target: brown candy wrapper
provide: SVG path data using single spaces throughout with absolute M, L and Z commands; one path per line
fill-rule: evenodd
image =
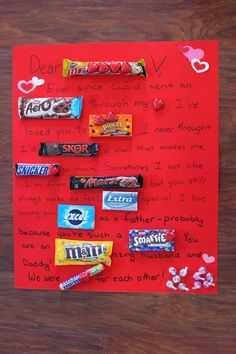
M 39 155 L 42 156 L 56 156 L 60 155 L 67 156 L 96 156 L 98 152 L 98 144 L 94 143 L 89 144 L 73 143 L 41 143 L 40 146 Z
M 136 176 L 108 176 L 104 177 L 80 176 L 72 176 L 70 179 L 70 189 L 91 189 L 98 188 L 105 189 L 103 188 L 109 189 L 122 188 L 126 189 L 127 188 L 141 188 L 143 184 L 143 178 L 140 174 Z

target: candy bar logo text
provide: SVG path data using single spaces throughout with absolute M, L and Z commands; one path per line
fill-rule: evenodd
M 122 123 L 120 122 L 114 122 L 112 123 L 107 123 L 103 124 L 103 129 L 106 130 L 110 128 L 122 128 Z
M 79 144 L 75 145 L 68 144 L 64 144 L 63 147 L 63 152 L 71 152 L 76 154 L 76 153 L 78 154 L 83 153 L 87 153 L 87 154 L 89 153 L 88 149 L 88 145 L 83 145 Z
M 118 177 L 110 178 L 105 178 L 103 179 L 95 178 L 92 177 L 88 179 L 81 179 L 81 182 L 84 183 L 84 187 L 86 188 L 102 186 L 109 186 L 119 185 L 124 187 L 128 187 L 137 186 L 137 180 L 135 177 L 131 177 L 117 178 Z
M 127 193 L 128 194 L 111 192 L 107 194 L 104 199 L 104 203 L 109 207 L 116 207 L 118 208 L 127 207 L 137 203 L 137 194 Z
M 17 169 L 17 175 L 48 175 L 48 171 L 49 167 L 47 166 L 39 166 L 35 165 L 37 166 L 18 166 Z
M 167 241 L 165 236 L 163 233 L 159 232 L 158 234 L 151 234 L 147 236 L 142 235 L 136 236 L 134 236 L 134 247 L 136 247 L 143 244 L 147 245 L 148 244 L 158 244 L 162 245 L 167 243 Z
M 69 260 L 79 260 L 82 258 L 88 258 L 97 257 L 101 255 L 105 255 L 107 251 L 107 246 L 103 244 L 102 245 L 98 245 L 94 246 L 90 245 L 86 246 L 87 245 L 83 246 L 78 245 L 76 246 L 68 246 L 64 247 L 64 248 L 66 255 L 66 259 Z
M 50 110 L 51 108 L 51 102 L 48 100 L 45 101 L 41 103 L 38 101 L 30 102 L 27 107 L 26 110 L 26 117 L 29 111 L 31 113 L 36 112 L 45 111 L 45 112 Z
M 72 209 L 66 214 L 64 219 L 68 221 L 70 224 L 75 225 L 79 225 L 85 221 L 86 221 L 86 217 L 87 213 L 86 212 L 84 213 L 78 209 Z

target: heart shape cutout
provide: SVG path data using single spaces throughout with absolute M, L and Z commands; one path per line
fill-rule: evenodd
M 200 59 L 195 58 L 191 60 L 191 65 L 193 69 L 194 69 L 196 73 L 201 73 L 205 72 L 209 69 L 209 65 L 208 62 L 202 61 L 198 60 Z
M 40 86 L 44 84 L 45 80 L 43 79 L 39 79 L 38 77 L 34 76 L 32 79 L 33 84 L 37 86 Z
M 27 94 L 33 91 L 36 87 L 36 86 L 32 81 L 32 80 L 27 81 L 23 80 L 20 80 L 17 85 L 18 89 L 24 93 Z
M 205 253 L 201 255 L 203 256 L 202 257 L 205 263 L 211 263 L 215 262 L 215 257 L 213 256 L 209 256 L 209 255 Z
M 190 62 L 194 59 L 198 59 L 201 60 L 204 56 L 204 51 L 202 49 L 198 48 L 195 49 L 190 46 L 184 46 L 179 49 L 182 54 L 186 57 L 187 57 Z

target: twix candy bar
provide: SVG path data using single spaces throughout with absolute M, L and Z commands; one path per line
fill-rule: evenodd
M 19 97 L 18 102 L 18 112 L 20 118 L 31 119 L 57 119 L 66 118 L 79 119 L 81 114 L 82 106 L 82 96 L 77 97 L 57 98 L 27 98 Z
M 77 143 L 41 143 L 40 146 L 39 155 L 42 156 L 54 156 L 58 155 L 69 156 L 96 156 L 98 153 L 98 144 L 96 143 L 87 144 Z
M 140 174 L 136 176 L 118 176 L 100 177 L 96 177 L 88 176 L 84 177 L 80 176 L 74 176 L 70 177 L 70 189 L 83 189 L 106 188 L 110 189 L 119 188 L 141 188 L 143 184 L 143 178 Z
M 84 61 L 86 62 L 79 61 L 75 61 L 68 59 L 63 59 L 63 68 L 62 75 L 65 77 L 77 75 L 83 76 L 92 75 L 106 75 L 113 76 L 122 75 L 131 76 L 136 75 L 143 76 L 147 76 L 146 71 L 144 58 L 134 62 L 128 61 L 121 61 L 117 60 L 113 61 Z

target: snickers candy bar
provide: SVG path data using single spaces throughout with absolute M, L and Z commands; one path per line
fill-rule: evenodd
M 98 144 L 94 143 L 89 144 L 73 143 L 41 143 L 40 146 L 39 155 L 42 156 L 53 156 L 57 155 L 70 156 L 96 156 L 98 153 Z
M 143 184 L 143 178 L 140 174 L 136 176 L 118 176 L 100 177 L 96 177 L 88 176 L 84 177 L 80 176 L 72 176 L 70 179 L 70 189 L 87 189 L 102 188 L 100 189 L 106 188 L 110 189 L 121 188 L 141 188 Z
M 20 163 L 16 163 L 15 166 L 16 172 L 16 176 L 59 176 L 59 169 L 60 165 L 58 164 L 36 164 Z
M 82 106 L 82 96 L 78 97 L 60 98 L 27 98 L 19 97 L 18 102 L 18 112 L 20 118 L 33 119 L 59 119 L 64 118 L 79 119 L 81 114 Z
M 144 59 L 141 59 L 135 62 L 121 61 L 88 61 L 84 62 L 78 61 L 73 61 L 69 59 L 63 59 L 63 68 L 62 75 L 65 77 L 77 75 L 85 76 L 90 75 L 107 75 L 111 76 L 118 75 L 122 75 L 131 76 L 136 75 L 143 76 L 147 76 L 146 72 L 145 63 Z

